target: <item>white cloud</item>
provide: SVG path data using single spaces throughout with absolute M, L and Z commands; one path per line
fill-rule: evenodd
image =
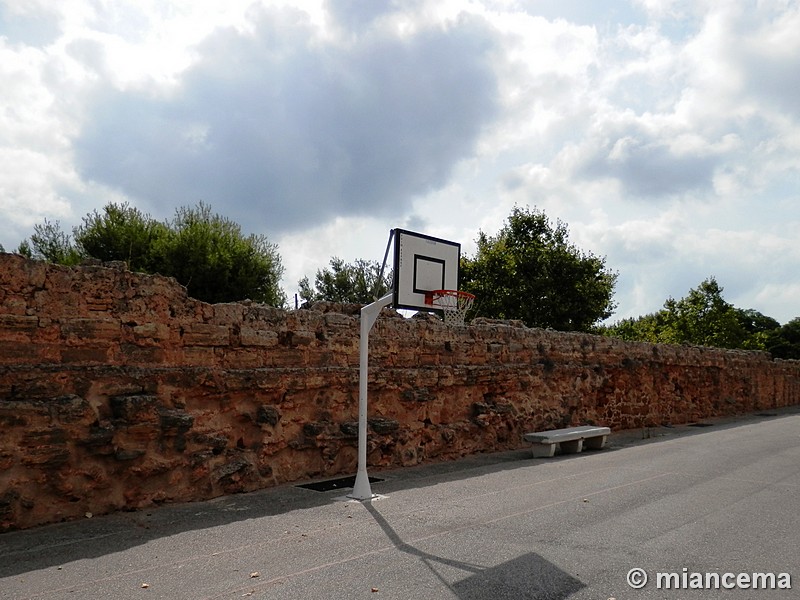
M 748 302 L 760 312 L 768 316 L 781 315 L 789 315 L 778 320 L 783 324 L 798 316 L 798 311 L 787 312 L 787 307 L 796 307 L 800 296 L 800 283 L 791 281 L 783 282 L 770 282 L 763 285 L 754 296 L 750 293 L 745 293 L 739 298 L 734 298 L 737 307 L 741 306 L 743 302 Z

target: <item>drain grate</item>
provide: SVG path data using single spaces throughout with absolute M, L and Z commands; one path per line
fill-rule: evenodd
M 710 427 L 713 425 L 710 423 L 705 423 L 699 422 L 697 423 L 692 423 L 688 424 L 688 426 L 693 427 Z
M 341 478 L 306 484 L 295 486 L 301 488 L 308 489 L 319 492 L 324 492 L 334 490 L 338 490 L 346 488 L 353 488 L 355 483 L 355 475 Z M 368 477 L 370 484 L 384 481 L 382 478 Z

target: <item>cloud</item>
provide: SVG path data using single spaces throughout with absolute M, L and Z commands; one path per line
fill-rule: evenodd
M 797 33 L 800 29 L 800 6 L 793 4 L 784 12 L 765 20 L 756 31 L 750 31 L 745 34 L 744 43 L 732 44 L 730 50 L 741 62 L 744 73 L 744 87 L 752 93 L 757 100 L 781 112 L 791 114 L 795 118 L 800 117 L 800 39 Z
M 626 193 L 639 197 L 653 197 L 677 194 L 691 190 L 705 190 L 711 187 L 713 172 L 715 161 L 708 156 L 674 153 L 666 142 L 657 140 L 650 140 L 631 131 L 632 135 L 618 134 L 595 148 L 578 169 L 578 174 L 586 178 L 611 177 L 620 181 Z
M 395 2 L 388 1 L 362 0 L 328 0 L 325 4 L 325 8 L 333 21 L 345 32 L 363 32 L 380 17 L 391 13 Z
M 14 2 L 8 0 L 0 5 L 0 33 L 9 43 L 14 44 L 44 45 L 57 39 L 59 32 L 59 25 L 58 18 L 46 10 L 44 6 L 34 1 L 24 2 Z
M 470 154 L 483 128 L 497 113 L 496 81 L 487 57 L 494 42 L 490 29 L 481 20 L 465 19 L 446 27 L 427 27 L 409 37 L 369 31 L 352 43 L 339 46 L 316 38 L 313 28 L 300 12 L 267 9 L 254 14 L 251 35 L 232 29 L 220 30 L 198 48 L 198 62 L 182 76 L 179 89 L 165 97 L 143 90 L 99 89 L 91 100 L 90 118 L 75 143 L 78 168 L 84 177 L 120 190 L 151 206 L 188 204 L 203 199 L 234 217 L 273 231 L 316 225 L 338 215 L 403 215 L 414 197 L 443 186 L 458 160 Z
M 690 198 L 712 201 L 719 196 L 735 200 L 745 194 L 755 195 L 796 169 L 799 136 L 796 115 L 800 102 L 800 37 L 790 34 L 800 23 L 800 9 L 766 5 L 754 11 L 736 3 L 647 2 L 640 2 L 654 20 L 645 25 L 632 23 L 601 36 L 595 46 L 595 60 L 582 62 L 582 69 L 570 71 L 563 97 L 552 88 L 536 86 L 538 97 L 528 105 L 540 107 L 532 115 L 541 126 L 529 156 L 536 159 L 523 166 L 516 166 L 501 177 L 520 202 L 525 192 L 536 201 L 560 193 L 567 203 L 576 196 L 575 189 L 607 181 L 613 186 L 601 190 L 623 196 L 629 203 L 669 202 Z M 687 30 L 679 37 L 668 37 L 662 24 L 681 22 Z M 534 139 L 532 130 L 520 127 L 522 144 Z M 563 59 L 568 64 L 577 54 L 572 52 Z M 554 149 L 548 157 L 541 148 Z M 536 81 L 517 77 L 515 81 Z

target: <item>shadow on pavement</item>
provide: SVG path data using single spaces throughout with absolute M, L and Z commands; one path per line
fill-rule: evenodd
M 370 502 L 365 502 L 365 507 L 395 547 L 402 552 L 418 557 L 440 581 L 445 586 L 460 600 L 567 600 L 571 595 L 587 586 L 536 553 L 527 553 L 514 559 L 489 568 L 474 564 L 435 555 L 404 542 L 383 516 Z M 437 564 L 455 568 L 472 574 L 452 584 L 445 580 L 436 569 Z
M 457 597 L 462 600 L 565 600 L 586 586 L 586 585 L 535 553 L 529 553 L 473 575 L 454 584 L 452 588 Z

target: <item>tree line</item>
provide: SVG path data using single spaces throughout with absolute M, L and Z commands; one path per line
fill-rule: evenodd
M 132 271 L 171 276 L 186 287 L 189 296 L 212 303 L 227 302 L 248 299 L 275 306 L 283 306 L 287 300 L 280 286 L 283 268 L 277 246 L 262 235 L 244 235 L 239 225 L 224 216 L 212 212 L 209 205 L 200 202 L 197 206 L 177 208 L 173 219 L 159 221 L 127 204 L 108 203 L 102 210 L 89 213 L 70 235 L 62 230 L 59 223 L 46 220 L 34 227 L 34 232 L 29 239 L 22 242 L 16 252 L 29 257 L 66 265 L 75 265 L 90 259 L 105 261 L 124 261 Z
M 740 309 L 727 302 L 722 295 L 723 290 L 714 277 L 710 277 L 691 290 L 686 296 L 678 300 L 668 298 L 660 311 L 635 318 L 624 319 L 609 326 L 599 327 L 597 332 L 626 340 L 656 343 L 686 344 L 734 349 L 763 350 L 770 352 L 774 358 L 789 359 L 800 359 L 800 316 L 782 326 L 778 321 L 753 309 Z
M 479 231 L 476 253 L 460 258 L 461 288 L 478 296 L 471 316 L 521 320 L 526 326 L 592 333 L 651 343 L 687 344 L 769 351 L 776 358 L 800 358 L 800 316 L 784 325 L 752 309 L 738 309 L 723 299 L 723 289 L 712 276 L 678 300 L 667 298 L 661 311 L 603 326 L 616 307 L 613 296 L 618 276 L 607 267 L 605 259 L 580 249 L 570 241 L 567 225 L 560 221 L 552 222 L 541 210 L 515 207 L 495 236 Z M 288 299 L 279 284 L 284 271 L 277 246 L 262 235 L 244 235 L 239 225 L 203 204 L 178 208 L 172 220 L 158 221 L 125 203 L 109 203 L 100 211 L 89 213 L 69 235 L 55 222 L 46 221 L 34 227 L 34 233 L 15 251 L 26 256 L 72 266 L 87 260 L 125 261 L 131 270 L 175 277 L 192 297 L 212 303 L 250 300 L 285 308 Z M 350 263 L 333 256 L 327 266 L 316 271 L 313 285 L 307 276 L 298 281 L 298 295 L 304 302 L 325 301 L 365 304 L 379 297 L 391 288 L 391 273 L 381 274 L 379 262 L 360 259 Z

